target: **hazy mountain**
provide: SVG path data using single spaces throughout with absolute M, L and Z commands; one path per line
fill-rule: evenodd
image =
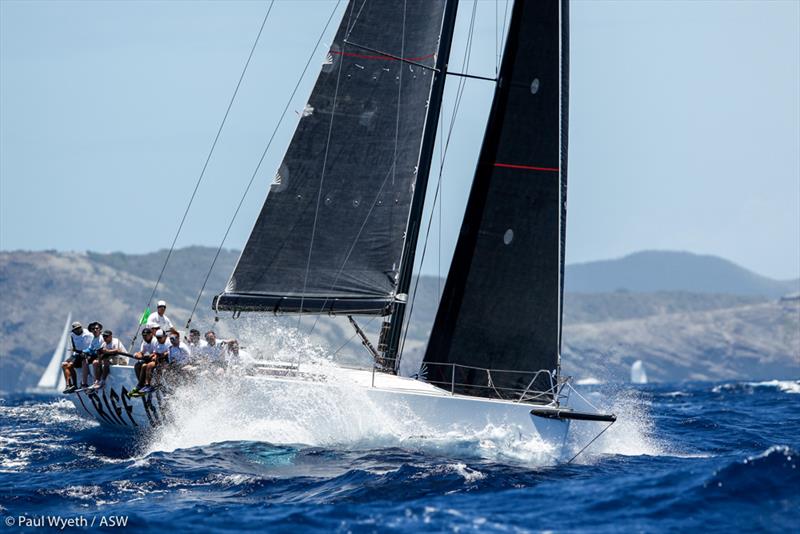
M 787 281 L 774 280 L 757 274 L 719 257 L 672 251 L 646 251 L 629 255 L 619 259 L 599 261 L 570 265 L 566 266 L 565 283 L 568 292 L 598 292 L 603 293 L 624 290 L 636 292 L 678 291 L 701 293 L 720 293 L 744 295 L 759 295 L 777 298 L 785 294 L 800 291 L 800 278 Z
M 719 259 L 688 255 L 703 264 L 698 275 L 710 280 L 726 280 L 725 291 L 715 294 L 699 290 L 695 281 L 655 268 L 641 274 L 631 265 L 650 266 L 638 256 L 658 255 L 681 258 L 683 253 L 644 253 L 614 261 L 568 266 L 566 280 L 564 346 L 564 368 L 580 377 L 592 376 L 603 379 L 623 379 L 632 360 L 645 359 L 649 376 L 658 380 L 737 378 L 769 378 L 800 375 L 800 307 L 790 301 L 778 302 L 773 296 L 784 283 L 766 279 Z M 0 252 L 0 392 L 21 389 L 34 384 L 55 346 L 67 313 L 84 322 L 100 320 L 128 345 L 161 268 L 167 251 L 141 255 L 49 252 Z M 190 247 L 174 251 L 154 298 L 168 300 L 168 314 L 181 328 L 185 325 L 216 250 L 203 247 Z M 226 250 L 222 251 L 201 298 L 192 325 L 204 330 L 215 328 L 222 336 L 256 337 L 274 332 L 276 326 L 297 327 L 297 318 L 230 321 L 228 313 L 215 323 L 209 300 L 223 288 L 239 254 Z M 426 345 L 443 282 L 435 277 L 420 278 L 405 346 L 404 370 L 412 372 Z M 301 325 L 302 332 L 313 331 L 312 339 L 347 361 L 368 361 L 346 318 L 305 319 Z M 380 324 L 379 318 L 358 320 L 374 340 Z M 596 283 L 581 282 L 581 276 L 597 279 Z M 637 281 L 625 287 L 614 280 Z M 605 284 L 614 292 L 598 293 Z M 653 292 L 642 292 L 646 286 L 655 288 Z

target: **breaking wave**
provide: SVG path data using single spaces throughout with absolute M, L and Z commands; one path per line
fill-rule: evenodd
M 800 380 L 776 380 L 756 382 L 742 382 L 721 384 L 713 387 L 712 390 L 713 393 L 751 393 L 760 388 L 769 388 L 776 389 L 782 392 L 792 394 L 800 394 Z

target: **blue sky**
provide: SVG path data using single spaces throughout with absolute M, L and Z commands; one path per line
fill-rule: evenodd
M 572 1 L 571 12 L 570 182 L 567 257 L 569 263 L 609 258 L 645 249 L 673 249 L 720 255 L 759 273 L 778 278 L 800 277 L 800 1 L 644 2 Z M 144 252 L 169 246 L 266 9 L 268 2 L 24 2 L 1 0 L 0 5 L 0 249 L 42 249 Z M 178 244 L 218 245 L 237 203 L 309 53 L 335 3 L 327 1 L 277 1 Z M 439 228 L 434 228 L 424 272 L 447 271 L 485 121 L 491 86 L 476 80 L 467 86 L 443 173 L 442 244 L 438 244 Z M 293 112 L 281 129 L 228 240 L 228 247 L 240 248 L 246 239 L 298 117 Z M 492 75 L 496 62 L 496 27 L 501 25 L 506 1 L 479 0 L 470 72 Z M 462 2 L 453 57 L 460 58 L 472 2 Z M 315 68 L 290 109 L 301 110 L 317 73 Z M 455 82 L 448 85 L 444 122 L 450 119 Z M 329 34 L 316 52 L 319 65 L 332 38 Z

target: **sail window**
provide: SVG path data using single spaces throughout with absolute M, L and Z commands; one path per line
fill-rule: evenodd
M 540 82 L 538 78 L 534 78 L 531 84 L 531 94 L 537 94 L 540 86 Z
M 505 245 L 509 245 L 512 241 L 514 237 L 514 233 L 512 229 L 508 228 L 505 233 L 504 232 L 503 241 Z

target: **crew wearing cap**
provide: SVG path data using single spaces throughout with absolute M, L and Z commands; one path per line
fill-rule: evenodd
M 171 320 L 165 315 L 166 307 L 166 302 L 160 299 L 157 303 L 157 311 L 150 314 L 147 320 L 147 323 L 156 325 L 165 332 L 169 331 L 173 326 Z
M 166 332 L 159 328 L 155 333 L 156 341 L 150 361 L 142 366 L 142 374 L 144 377 L 144 383 L 143 387 L 138 387 L 138 394 L 144 394 L 149 393 L 153 390 L 152 383 L 153 371 L 159 363 L 168 361 L 169 345 Z
M 90 343 L 89 349 L 85 352 L 86 363 L 88 364 L 82 367 L 82 388 L 86 388 L 89 381 L 89 370 L 90 366 L 94 367 L 94 364 L 99 354 L 99 351 L 103 343 L 103 339 L 101 333 L 103 329 L 103 325 L 96 321 L 89 323 L 88 328 L 93 337 Z M 95 373 L 95 379 L 98 377 Z
M 144 368 L 154 357 L 157 342 L 153 335 L 154 331 L 147 325 L 142 331 L 143 340 L 138 351 L 132 357 L 137 360 L 134 366 L 135 373 L 138 380 L 137 386 L 132 389 L 128 394 L 129 397 L 138 396 L 140 389 L 144 387 L 146 375 Z
M 123 364 L 127 363 L 127 359 L 121 354 L 127 354 L 126 349 L 119 339 L 114 337 L 111 330 L 106 330 L 102 332 L 103 343 L 98 352 L 98 358 L 94 361 L 93 368 L 95 381 L 91 388 L 98 389 L 103 387 L 110 372 L 110 365 L 118 364 L 121 359 Z
M 72 354 L 62 363 L 62 368 L 66 381 L 67 386 L 63 393 L 71 393 L 78 389 L 77 384 L 77 374 L 75 369 L 83 367 L 85 357 L 85 353 L 89 350 L 93 337 L 89 332 L 84 331 L 81 322 L 72 322 L 70 339 L 72 346 Z M 85 382 L 81 387 L 86 387 Z
M 189 364 L 191 359 L 191 351 L 189 347 L 181 341 L 180 334 L 177 330 L 174 329 L 170 331 L 168 338 L 169 340 L 169 345 L 168 360 L 170 365 L 174 365 L 181 366 Z

